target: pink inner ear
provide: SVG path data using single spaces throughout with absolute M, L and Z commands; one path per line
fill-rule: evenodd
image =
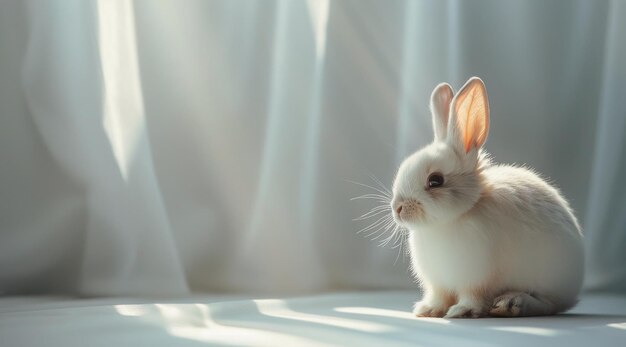
M 459 99 L 455 105 L 455 110 L 457 114 L 457 126 L 461 133 L 462 140 L 466 153 L 470 151 L 472 145 L 477 148 L 483 145 L 486 139 L 488 131 L 488 105 L 485 91 L 482 83 L 477 82 L 470 85 L 459 95 Z

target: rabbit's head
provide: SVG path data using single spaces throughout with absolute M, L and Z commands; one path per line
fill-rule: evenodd
M 434 132 L 434 141 L 405 159 L 399 169 L 393 185 L 392 213 L 397 223 L 409 229 L 413 229 L 421 225 L 448 222 L 456 219 L 471 209 L 479 199 L 484 186 L 480 171 L 489 162 L 480 151 L 486 140 L 489 127 L 489 108 L 486 90 L 483 81 L 476 77 L 472 77 L 455 96 L 449 84 L 444 83 L 437 86 L 431 96 L 431 108 Z

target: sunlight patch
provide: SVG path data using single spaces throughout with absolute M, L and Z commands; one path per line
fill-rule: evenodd
M 313 27 L 316 52 L 317 61 L 324 59 L 325 54 L 327 34 L 326 35 L 329 12 L 329 0 L 308 0 L 307 4 L 311 21 Z
M 308 338 L 285 333 L 267 330 L 260 327 L 250 326 L 255 323 L 222 324 L 212 317 L 211 307 L 205 304 L 185 305 L 175 305 L 156 304 L 165 320 L 167 332 L 173 336 L 208 343 L 233 346 L 324 346 L 325 344 Z
M 341 307 L 333 309 L 338 312 L 356 314 L 376 316 L 405 319 L 415 320 L 422 321 L 426 321 L 431 323 L 442 324 L 448 324 L 451 322 L 449 320 L 441 318 L 419 317 L 415 317 L 411 312 L 392 310 L 376 308 L 366 307 Z
M 122 177 L 127 181 L 129 169 L 145 130 L 145 120 L 143 100 L 139 72 L 133 6 L 130 1 L 107 1 L 101 0 L 97 2 L 98 20 L 98 42 L 102 72 L 103 126 Z
M 127 316 L 141 316 L 147 313 L 147 312 L 146 308 L 142 305 L 114 305 L 115 309 L 120 315 Z
M 609 324 L 606 326 L 613 328 L 619 329 L 626 330 L 626 322 L 622 322 L 624 323 L 615 323 Z
M 254 300 L 260 313 L 272 317 L 295 320 L 319 324 L 366 332 L 387 332 L 396 329 L 388 325 L 352 319 L 348 319 L 326 315 L 320 315 L 294 311 L 289 308 L 282 300 Z

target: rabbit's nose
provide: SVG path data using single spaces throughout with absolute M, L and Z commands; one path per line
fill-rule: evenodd
M 396 213 L 397 213 L 399 216 L 403 208 L 402 204 L 401 204 L 395 208 Z
M 393 212 L 394 210 L 398 216 L 399 216 L 404 206 L 404 202 L 400 199 L 394 199 L 394 201 L 392 203 Z

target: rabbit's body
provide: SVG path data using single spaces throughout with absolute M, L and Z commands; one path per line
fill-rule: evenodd
M 579 225 L 567 202 L 558 191 L 532 171 L 521 167 L 491 164 L 481 150 L 488 131 L 488 106 L 484 84 L 478 78 L 472 78 L 453 99 L 451 88 L 447 85 L 437 86 L 432 97 L 433 121 L 435 129 L 435 142 L 412 155 L 403 162 L 394 183 L 392 206 L 396 222 L 409 229 L 409 242 L 413 271 L 423 288 L 424 298 L 416 304 L 414 313 L 419 316 L 477 317 L 489 314 L 499 316 L 517 316 L 555 314 L 575 305 L 582 282 L 583 257 L 582 236 Z
M 448 292 L 456 296 L 458 292 L 468 290 L 480 292 L 484 298 L 485 312 L 495 305 L 494 299 L 507 292 L 515 291 L 540 295 L 554 305 L 549 312 L 524 312 L 525 315 L 555 313 L 569 308 L 574 305 L 582 283 L 583 254 L 581 236 L 578 225 L 566 202 L 555 189 L 527 169 L 509 166 L 489 166 L 483 170 L 485 190 L 471 210 L 453 222 L 420 227 L 418 231 L 410 233 L 409 241 L 413 271 L 422 283 Z

